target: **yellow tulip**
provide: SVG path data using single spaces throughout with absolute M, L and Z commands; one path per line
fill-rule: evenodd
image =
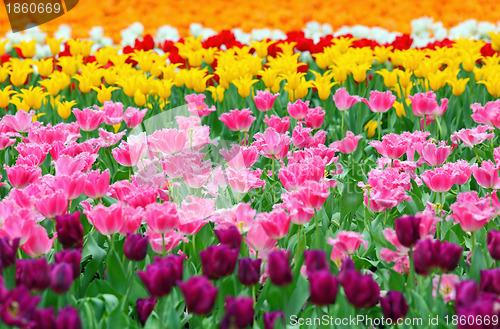
M 478 83 L 486 85 L 488 92 L 493 96 L 497 98 L 500 97 L 500 77 L 497 75 L 494 76 L 485 81 L 484 80 L 476 82 Z
M 112 93 L 113 91 L 118 89 L 118 88 L 113 86 L 107 87 L 106 88 L 104 84 L 102 84 L 100 88 L 97 88 L 93 86 L 92 85 L 91 89 L 97 92 L 97 97 L 98 101 L 102 104 L 104 104 L 105 101 L 110 101 L 112 97 Z
M 251 91 L 251 87 L 259 80 L 255 79 L 250 78 L 252 77 L 247 76 L 246 76 L 233 81 L 233 84 L 237 87 L 239 95 L 244 98 L 248 97 L 249 96 Z
M 43 59 L 34 63 L 38 69 L 38 72 L 40 76 L 45 78 L 47 77 L 53 72 L 54 68 L 54 62 L 53 58 L 46 58 L 48 59 Z
M 77 72 L 79 63 L 82 61 L 76 57 L 70 56 L 65 56 L 63 57 L 59 57 L 57 61 L 59 66 L 61 66 L 62 70 L 66 75 L 71 76 L 72 76 Z
M 365 63 L 365 64 L 357 65 L 353 65 L 350 69 L 354 79 L 357 83 L 360 83 L 366 80 L 366 72 L 371 68 L 371 64 Z
M 392 46 L 386 47 L 384 47 L 376 46 L 374 50 L 374 57 L 377 62 L 381 64 L 386 62 L 389 58 L 389 54 L 390 55 L 393 48 Z
M 399 118 L 403 118 L 401 117 L 404 116 L 406 117 L 406 113 L 405 111 L 404 104 L 401 102 L 396 101 L 393 106 L 396 112 L 396 114 Z M 409 100 L 407 97 L 405 101 L 407 106 L 410 106 L 411 104 L 410 98 Z
M 57 112 L 61 118 L 66 119 L 70 116 L 72 112 L 72 108 L 77 104 L 76 101 L 72 100 L 74 101 L 65 101 L 61 102 L 56 100 Z
M 48 44 L 52 54 L 54 56 L 58 55 L 61 51 L 61 43 L 63 40 L 63 38 L 56 39 L 51 37 L 47 37 L 46 40 L 47 44 Z
M 203 53 L 205 53 L 201 50 L 199 51 L 195 51 L 189 52 L 187 58 L 189 67 L 201 67 L 201 66 L 203 63 Z
M 386 69 L 382 69 L 380 70 L 375 72 L 383 77 L 385 86 L 389 88 L 390 88 L 394 87 L 397 83 L 397 70 L 389 71 Z
M 113 129 L 115 134 L 119 132 L 117 131 L 119 131 L 121 126 L 121 122 L 115 125 L 112 125 Z
M 18 65 L 15 67 L 13 67 L 11 72 L 10 73 L 10 80 L 13 85 L 17 87 L 24 85 L 27 79 L 28 79 L 28 75 L 33 72 L 33 69 L 27 65 Z
M 23 56 L 23 57 L 27 58 L 31 58 L 35 55 L 36 51 L 36 39 L 34 39 L 29 42 L 23 41 L 22 41 L 17 45 L 12 46 L 20 49 Z
M 80 91 L 83 93 L 89 93 L 91 90 L 92 85 L 93 87 L 91 80 L 91 76 L 85 75 L 86 76 L 80 75 L 73 75 L 75 76 L 71 77 L 79 82 L 78 86 Z
M 367 138 L 370 138 L 374 136 L 378 125 L 377 122 L 377 120 L 371 120 L 366 124 L 365 124 L 364 128 L 365 132 L 367 129 Z
M 465 90 L 467 84 L 470 79 L 468 78 L 464 78 L 466 79 L 453 79 L 448 81 L 451 86 L 452 86 L 452 93 L 457 97 L 461 95 Z
M 1 41 L 0 42 L 0 56 L 4 55 L 6 51 L 5 47 L 6 45 L 9 41 L 10 40 L 6 39 Z
M 10 101 L 10 104 L 13 104 L 16 108 L 18 110 L 22 110 L 29 111 L 30 109 L 30 108 L 26 103 L 20 96 L 18 93 L 17 95 L 13 96 Z
M 28 107 L 32 109 L 37 110 L 41 107 L 43 100 L 49 95 L 46 91 L 45 93 L 42 88 L 37 86 L 37 87 L 30 86 L 29 89 L 21 89 L 21 93 L 20 96 Z
M 171 80 L 161 80 L 158 84 L 158 97 L 159 95 L 161 99 L 166 100 L 170 97 L 171 93 L 171 89 L 174 85 L 174 82 Z
M 410 85 L 411 81 L 411 78 L 413 74 L 413 72 L 409 70 L 404 70 L 406 71 L 400 70 L 396 70 L 399 84 L 404 88 L 406 88 Z
M 3 108 L 7 108 L 10 102 L 10 98 L 12 94 L 16 94 L 16 91 L 12 90 L 11 89 L 11 85 L 7 86 L 2 90 L 0 90 L 0 107 Z
M 333 77 L 333 73 L 330 71 L 325 72 L 323 76 L 319 73 L 311 70 L 311 72 L 315 75 L 315 79 L 312 83 L 314 87 L 316 87 L 318 94 L 318 95 L 321 100 L 325 100 L 330 97 L 331 93 L 331 89 L 335 84 L 336 86 L 337 82 L 332 82 L 331 80 Z
M 7 78 L 10 75 L 11 71 L 12 70 L 5 66 L 0 66 L 0 83 L 4 83 Z
M 269 46 L 277 42 L 278 41 L 266 40 L 268 41 L 265 40 L 261 41 L 251 41 L 250 43 L 253 49 L 255 50 L 256 54 L 259 58 L 263 58 L 267 57 L 268 53 L 268 50 Z
M 134 101 L 136 105 L 141 107 L 142 106 L 146 103 L 146 96 L 143 94 L 138 90 L 137 89 L 134 95 Z
M 218 87 L 212 86 L 210 86 L 206 89 L 209 90 L 211 92 L 213 101 L 215 102 L 217 101 L 221 102 L 224 100 L 225 90 L 221 85 L 216 86 Z

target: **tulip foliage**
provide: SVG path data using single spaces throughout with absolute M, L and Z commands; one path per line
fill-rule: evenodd
M 181 42 L 158 44 L 144 50 L 145 41 L 133 49 L 102 48 L 94 52 L 86 40 L 67 40 L 64 51 L 46 59 L 32 60 L 15 50 L 1 58 L 4 77 L 0 99 L 6 98 L 0 122 L 0 302 L 0 327 L 39 328 L 283 328 L 288 325 L 318 328 L 327 322 L 332 327 L 344 328 L 345 319 L 357 318 L 352 327 L 371 327 L 371 321 L 385 320 L 385 327 L 414 328 L 437 326 L 467 328 L 498 328 L 500 312 L 500 202 L 497 194 L 500 187 L 500 102 L 493 86 L 498 68 L 498 48 L 480 41 L 459 40 L 421 49 L 409 48 L 407 36 L 388 44 L 356 40 L 349 36 L 306 41 L 306 36 L 276 43 L 264 40 L 245 47 L 225 32 L 205 41 L 189 37 Z M 32 67 L 46 62 L 49 66 L 35 74 Z M 303 59 L 308 44 L 313 58 Z M 453 83 L 466 80 L 462 91 Z

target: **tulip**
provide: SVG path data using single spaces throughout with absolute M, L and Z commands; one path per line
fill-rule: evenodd
M 160 298 L 169 294 L 172 288 L 176 283 L 178 281 L 182 279 L 182 257 L 170 255 L 164 259 L 156 257 L 153 263 L 147 266 L 146 271 L 138 271 L 138 275 L 143 282 L 151 296 L 155 298 Z
M 116 125 L 120 123 L 123 119 L 124 112 L 123 111 L 123 104 L 120 102 L 104 101 L 103 104 L 103 111 L 105 115 L 104 120 L 104 122 L 108 125 Z M 99 89 L 95 90 L 99 93 Z M 100 89 L 101 93 L 102 95 L 102 89 Z
M 84 189 L 83 193 L 87 196 L 92 199 L 99 199 L 106 195 L 108 191 L 110 183 L 110 173 L 108 168 L 102 173 L 100 173 L 100 170 L 92 171 L 88 174 L 87 178 L 84 184 Z
M 146 206 L 146 221 L 148 224 L 148 226 L 153 232 L 163 234 L 168 232 L 175 228 L 179 225 L 179 217 L 177 213 L 176 204 L 172 202 L 166 202 L 164 203 L 153 203 Z
M 276 245 L 277 241 L 272 239 L 268 236 L 263 228 L 262 222 L 256 221 L 251 225 L 246 237 L 245 238 L 245 242 L 248 247 L 256 251 L 268 251 L 272 249 Z
M 242 329 L 253 325 L 254 316 L 253 299 L 246 297 L 238 297 L 226 296 L 226 304 L 225 306 L 226 312 L 222 320 L 219 329 L 226 329 L 235 328 Z
M 15 280 L 18 287 L 22 285 L 28 289 L 32 291 L 42 291 L 49 287 L 51 283 L 51 272 L 49 264 L 45 258 L 43 258 L 30 260 L 26 259 L 21 259 L 17 261 L 16 267 Z
M 74 109 L 72 111 L 76 118 L 76 122 L 77 122 L 81 130 L 88 132 L 92 131 L 98 128 L 99 125 L 104 122 L 105 118 L 105 113 L 99 109 L 100 110 L 93 110 L 90 108 L 85 108 L 84 110 Z
M 370 308 L 376 305 L 379 299 L 380 288 L 369 273 L 364 275 L 357 271 L 349 270 L 343 278 L 341 282 L 348 301 L 354 306 L 358 308 Z
M 456 245 L 457 244 L 450 243 L 446 241 L 440 241 L 439 253 L 436 258 L 438 261 L 436 266 L 445 272 L 451 272 L 457 267 L 463 252 L 463 248 Z
M 226 244 L 222 244 L 218 246 L 210 246 L 204 250 L 199 253 L 200 256 L 203 274 L 210 279 L 214 280 L 230 275 L 234 272 L 239 251 L 235 249 L 230 249 Z
M 57 237 L 59 241 L 65 249 L 76 248 L 81 248 L 83 245 L 83 226 L 80 221 L 80 212 L 74 212 L 76 213 L 57 216 L 55 218 L 55 226 L 57 234 Z
M 140 234 L 136 234 L 128 233 L 125 240 L 123 247 L 123 251 L 125 256 L 130 260 L 137 261 L 142 261 L 146 257 L 148 248 L 148 237 Z
M 52 307 L 48 307 L 50 308 L 38 309 L 35 310 L 33 315 L 32 320 L 35 324 L 32 328 L 41 329 L 52 329 L 56 327 L 56 318 L 54 315 L 54 311 Z
M 351 255 L 355 253 L 362 244 L 366 250 L 368 247 L 368 242 L 362 239 L 363 235 L 356 232 L 348 231 L 340 231 L 338 234 L 336 239 L 328 238 L 327 243 L 333 246 L 343 254 L 347 255 Z
M 323 123 L 325 116 L 325 112 L 321 107 L 317 107 L 315 108 L 309 109 L 306 115 L 305 119 L 305 123 L 307 127 L 314 129 L 319 129 L 323 124 Z
M 289 229 L 290 223 L 290 219 L 288 215 L 284 210 L 280 209 L 276 209 L 271 212 L 267 214 L 266 213 L 262 213 L 260 218 L 262 227 L 267 235 L 272 239 L 279 240 L 287 236 Z
M 286 286 L 290 284 L 293 279 L 293 275 L 289 263 L 289 259 L 290 255 L 289 252 L 283 251 L 275 251 L 270 253 L 268 257 L 268 261 L 269 277 L 272 283 L 277 286 Z
M 142 121 L 147 112 L 147 109 L 140 110 L 136 108 L 130 107 L 128 107 L 126 111 L 124 113 L 123 118 L 128 128 L 133 129 L 141 124 Z
M 382 141 L 372 141 L 368 144 L 372 146 L 384 157 L 389 158 L 394 160 L 399 158 L 408 151 L 408 149 L 410 146 L 410 141 L 404 136 L 391 133 L 383 136 Z
M 1 264 L 0 268 L 7 268 L 15 264 L 20 240 L 20 238 L 16 238 L 11 240 L 6 236 L 0 238 L 0 258 Z
M 500 189 L 500 184 L 499 171 L 498 166 L 494 165 L 491 160 L 487 160 L 482 162 L 479 168 L 476 163 L 473 167 L 473 175 L 479 185 L 487 189 Z
M 58 317 L 56 323 L 56 329 L 82 329 L 82 324 L 80 316 L 76 308 L 70 306 L 66 306 L 59 311 Z
M 500 260 L 500 231 L 494 230 L 489 231 L 487 237 L 487 242 L 488 250 L 491 256 L 494 260 Z
M 455 182 L 455 178 L 456 174 L 453 170 L 449 168 L 440 167 L 432 170 L 428 170 L 421 174 L 420 177 L 429 188 L 432 191 L 438 193 L 443 193 L 449 191 Z
M 339 284 L 343 286 L 344 284 L 344 280 L 348 277 L 351 272 L 351 271 L 355 271 L 355 265 L 351 258 L 346 258 L 342 263 L 340 270 L 338 274 L 338 280 Z
M 25 164 L 18 165 L 14 165 L 10 167 L 4 164 L 4 168 L 7 172 L 7 176 L 11 185 L 16 188 L 21 189 L 25 188 L 36 181 L 42 176 L 42 172 L 40 167 L 36 166 L 29 166 Z
M 53 192 L 50 192 L 37 198 L 37 201 L 35 201 L 35 207 L 44 217 L 52 219 L 56 216 L 66 214 L 68 207 L 68 200 L 66 194 L 61 190 L 57 190 Z
M 448 146 L 444 147 L 438 147 L 433 143 L 427 143 L 422 147 L 421 154 L 421 161 L 424 162 L 433 167 L 438 167 L 442 165 L 447 159 L 451 152 L 451 147 Z
M 276 321 L 278 321 L 278 319 L 281 319 L 281 325 L 285 324 L 284 312 L 282 311 L 272 311 L 274 312 L 264 313 L 263 318 L 264 325 L 264 329 L 274 329 L 275 327 Z
M 52 268 L 51 275 L 51 281 L 50 286 L 52 291 L 53 291 L 57 294 L 62 294 L 68 291 L 71 286 L 72 282 L 73 274 L 72 266 L 70 264 L 62 262 L 57 264 Z
M 457 132 L 453 133 L 450 139 L 453 143 L 453 145 L 457 145 L 457 138 L 464 143 L 467 147 L 473 148 L 476 145 L 483 143 L 486 140 L 490 140 L 495 136 L 494 132 L 487 133 L 495 129 L 490 126 L 486 125 L 482 125 L 471 129 L 462 129 Z
M 124 224 L 123 209 L 121 203 L 116 203 L 107 208 L 101 204 L 96 206 L 91 210 L 85 212 L 89 221 L 93 224 L 98 232 L 104 235 L 111 235 L 119 232 Z
M 5 115 L 2 120 L 2 122 L 6 126 L 11 128 L 17 132 L 21 133 L 25 133 L 29 132 L 31 127 L 33 123 L 33 119 L 32 118 L 34 113 L 32 110 L 29 114 L 27 111 L 17 111 L 15 115 Z
M 477 196 L 477 191 L 460 193 L 457 198 L 456 202 L 451 205 L 449 209 L 453 212 L 450 217 L 453 218 L 455 223 L 459 222 L 462 229 L 467 232 L 474 232 L 479 230 L 489 222 L 493 217 L 495 213 L 494 208 L 489 206 L 491 201 L 489 197 L 481 199 Z
M 297 120 L 303 120 L 306 116 L 308 112 L 309 108 L 309 101 L 303 102 L 302 100 L 298 99 L 293 104 L 288 102 L 287 109 L 290 116 Z
M 156 305 L 157 301 L 155 298 L 149 297 L 148 298 L 142 299 L 138 299 L 136 302 L 136 309 L 138 316 L 138 318 L 143 326 L 146 322 L 148 318 L 154 309 Z
M 480 275 L 481 278 L 480 283 L 480 290 L 483 292 L 487 292 L 492 293 L 496 295 L 500 295 L 500 268 L 493 268 L 495 269 L 485 270 L 481 270 Z
M 280 94 L 278 92 L 277 94 L 273 94 L 265 89 L 264 91 L 260 90 L 259 89 L 254 97 L 254 101 L 256 106 L 259 111 L 264 112 L 270 111 L 273 107 L 275 100 Z
M 338 149 L 338 151 L 345 154 L 349 154 L 353 153 L 356 149 L 358 145 L 359 140 L 363 137 L 360 135 L 355 136 L 351 131 L 347 131 L 346 136 L 345 138 L 339 141 L 337 141 L 333 142 L 330 146 L 330 148 L 334 148 Z
M 180 283 L 179 286 L 184 296 L 186 302 L 186 306 L 188 311 L 196 314 L 203 315 L 210 313 L 214 306 L 217 296 L 218 292 L 217 288 L 213 286 L 207 278 L 203 276 L 192 276 L 188 281 Z
M 270 118 L 268 118 L 266 114 L 266 118 L 263 121 L 267 124 L 269 128 L 273 128 L 274 129 L 280 134 L 284 134 L 289 130 L 290 124 L 290 117 L 286 116 L 288 117 L 281 118 L 272 114 Z
M 38 296 L 31 296 L 29 291 L 26 287 L 22 286 L 11 290 L 4 297 L 0 306 L 0 318 L 5 325 L 10 326 L 16 326 L 22 328 L 28 328 L 35 324 L 32 319 L 37 305 L 42 297 Z M 63 329 L 69 329 L 68 327 Z
M 491 295 L 485 298 L 479 297 L 479 299 L 470 305 L 459 308 L 457 312 L 457 319 L 498 319 L 499 315 L 498 306 L 499 302 L 498 297 Z M 457 329 L 480 328 L 493 328 L 497 325 L 492 326 L 482 325 L 475 325 L 471 326 L 466 322 L 458 323 Z
M 474 280 L 466 280 L 460 282 L 456 284 L 455 288 L 456 292 L 455 303 L 455 311 L 464 306 L 468 306 L 478 299 L 479 293 L 479 288 L 477 282 Z
M 397 320 L 405 317 L 407 313 L 409 308 L 407 304 L 403 294 L 398 291 L 389 291 L 385 298 L 380 298 L 380 302 L 383 313 L 385 318 L 391 319 L 395 324 Z
M 415 270 L 416 273 L 422 275 L 428 275 L 429 271 L 433 269 L 437 262 L 436 258 L 439 253 L 439 247 L 440 245 L 438 240 L 434 241 L 430 239 L 426 239 L 422 240 L 418 240 L 414 248 L 413 255 Z
M 171 129 L 163 129 L 161 130 L 157 130 L 152 134 L 148 137 L 149 147 L 151 151 L 156 152 L 161 152 L 172 155 L 181 152 L 185 147 L 189 137 L 187 132 L 183 130 Z
M 81 250 L 63 250 L 59 252 L 54 254 L 55 262 L 57 264 L 61 263 L 65 263 L 71 265 L 72 270 L 72 274 L 73 280 L 78 278 L 79 277 L 81 272 L 80 270 L 81 256 L 82 258 Z
M 231 113 L 223 113 L 219 118 L 231 131 L 248 132 L 252 124 L 256 118 L 250 115 L 253 113 L 247 108 L 241 110 L 234 109 L 229 112 Z
M 326 270 L 330 269 L 326 256 L 325 250 L 305 250 L 304 253 L 306 269 L 307 269 L 307 275 L 310 276 L 310 274 L 317 271 Z
M 253 260 L 249 258 L 243 258 L 238 260 L 238 277 L 241 283 L 246 286 L 251 286 L 257 284 L 259 281 L 260 277 L 261 259 Z
M 318 271 L 314 271 L 308 275 L 310 283 L 310 301 L 314 304 L 319 306 L 323 306 L 335 303 L 336 298 L 338 290 L 337 284 L 337 280 L 334 275 L 329 272 L 329 270 L 322 270 Z
M 241 147 L 237 144 L 233 144 L 230 150 L 220 150 L 220 154 L 224 157 L 230 167 L 235 170 L 239 170 L 245 168 L 249 168 L 258 160 L 259 156 L 258 150 L 255 146 L 245 147 Z
M 253 136 L 257 140 L 252 145 L 256 147 L 262 155 L 266 157 L 280 160 L 286 157 L 289 147 L 291 140 L 288 134 L 279 134 L 274 128 L 270 127 L 265 130 L 264 133 L 258 133 Z
M 234 249 L 239 251 L 241 247 L 242 237 L 235 225 L 230 227 L 224 230 L 220 229 L 214 229 L 214 233 L 222 245 L 223 244 L 227 245 L 230 249 Z
M 207 97 L 203 94 L 191 94 L 185 96 L 185 99 L 187 103 L 188 109 L 189 112 L 200 117 L 207 116 L 212 112 L 216 111 L 215 106 L 210 107 L 210 108 L 206 105 L 205 101 L 205 97 Z
M 364 98 L 354 95 L 356 96 L 352 96 L 345 90 L 347 89 L 343 87 L 338 89 L 332 97 L 335 104 L 338 110 L 343 111 L 350 109 L 353 105 L 361 101 Z
M 46 254 L 52 249 L 54 237 L 49 239 L 46 229 L 40 225 L 35 225 L 31 230 L 28 240 L 23 244 L 21 248 L 31 257 L 39 257 Z
M 420 238 L 420 232 L 419 234 L 421 219 L 422 218 L 418 217 L 405 215 L 405 216 L 395 219 L 395 229 L 397 236 L 399 242 L 404 246 L 408 248 L 412 248 Z

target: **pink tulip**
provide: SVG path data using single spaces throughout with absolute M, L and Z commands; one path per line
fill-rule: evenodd
M 178 129 L 188 131 L 194 129 L 199 126 L 201 125 L 201 118 L 197 116 L 191 116 L 187 117 L 181 116 L 177 116 L 175 117 L 178 127 Z
M 256 106 L 259 111 L 264 112 L 270 111 L 273 107 L 276 98 L 280 95 L 279 93 L 275 94 L 273 94 L 270 92 L 266 90 L 262 91 L 263 90 L 258 90 L 256 96 L 254 96 L 254 101 Z
M 101 128 L 99 128 L 99 135 L 102 147 L 109 147 L 115 145 L 122 139 L 126 132 L 125 130 L 116 134 L 107 131 Z
M 484 124 L 491 125 L 497 128 L 500 128 L 500 100 L 497 100 L 488 102 L 483 108 L 479 103 L 475 103 L 470 106 L 473 111 L 472 117 L 475 122 Z
M 104 115 L 105 113 L 104 122 L 108 125 L 116 125 L 119 123 L 123 121 L 124 112 L 123 111 L 123 104 L 120 102 L 105 101 L 103 107 Z
M 188 109 L 189 112 L 200 117 L 207 116 L 212 112 L 216 110 L 214 105 L 213 106 L 209 108 L 204 101 L 206 97 L 204 94 L 191 94 L 185 96 L 185 99 L 187 103 Z
M 145 132 L 138 135 L 133 135 L 128 137 L 128 143 L 122 141 L 119 147 L 112 150 L 112 153 L 115 160 L 120 164 L 127 167 L 132 167 L 138 164 L 141 159 L 147 155 L 147 144 Z
M 183 150 L 185 146 L 188 139 L 188 135 L 186 131 L 182 130 L 172 129 L 163 129 L 156 131 L 148 137 L 149 145 L 153 152 L 162 152 L 168 154 L 174 154 L 178 153 Z
M 179 233 L 175 231 L 171 231 L 166 233 L 165 233 L 164 237 L 166 253 L 170 253 L 174 249 L 176 248 L 181 241 L 185 243 L 189 242 L 189 240 Z M 148 237 L 148 240 L 154 252 L 158 254 L 163 254 L 163 238 L 161 234 L 148 230 L 145 235 Z
M 261 180 L 260 177 L 262 174 L 262 170 L 258 169 L 254 171 L 250 171 L 250 170 L 246 168 L 236 171 L 228 167 L 227 171 L 227 177 L 229 184 L 236 192 L 241 193 L 247 193 L 254 188 L 265 187 L 265 181 Z
M 91 171 L 88 175 L 84 185 L 84 194 L 88 196 L 89 198 L 94 199 L 99 199 L 106 195 L 108 191 L 110 183 L 110 173 L 108 168 L 101 175 L 100 169 L 95 171 Z
M 362 99 L 368 106 L 372 112 L 379 113 L 387 112 L 393 105 L 396 99 L 396 97 L 390 91 L 382 92 L 376 91 L 374 90 L 370 92 L 370 96 L 369 101 Z
M 10 139 L 9 137 L 2 135 L 0 135 L 0 150 L 2 150 L 6 148 L 15 144 L 16 140 L 14 139 Z
M 312 129 L 310 128 L 303 128 L 301 122 L 299 122 L 295 127 L 293 130 L 292 135 L 292 141 L 296 148 L 304 148 L 312 146 L 314 143 L 314 139 L 311 135 Z
M 106 116 L 104 112 L 99 109 L 93 110 L 90 108 L 85 108 L 84 110 L 74 109 L 72 111 L 76 118 L 78 124 L 81 130 L 89 132 L 97 129 L 100 124 L 104 122 Z
M 128 107 L 126 111 L 124 112 L 123 119 L 125 122 L 128 128 L 132 129 L 140 125 L 143 120 L 143 119 L 147 112 L 147 109 L 140 110 L 137 108 L 132 107 Z
M 326 163 L 318 156 L 313 156 L 313 157 L 305 159 L 299 162 L 289 162 L 288 166 L 280 168 L 278 176 L 283 186 L 287 191 L 296 190 L 303 186 L 305 182 L 310 180 L 318 182 L 324 178 Z
M 269 213 L 261 213 L 256 217 L 260 222 L 262 227 L 269 238 L 276 240 L 279 240 L 287 236 L 289 229 L 290 223 L 290 219 L 287 213 L 283 210 L 278 208 Z
M 125 196 L 123 200 L 126 204 L 136 208 L 139 207 L 145 207 L 148 205 L 156 202 L 158 194 L 158 187 L 147 187 L 137 186 L 126 196 Z
M 7 126 L 20 133 L 24 133 L 29 131 L 33 123 L 32 119 L 34 111 L 29 113 L 23 110 L 18 110 L 15 115 L 7 115 L 3 118 L 1 122 Z
M 287 108 L 288 112 L 294 119 L 299 120 L 303 120 L 306 116 L 308 112 L 309 108 L 309 101 L 303 102 L 302 100 L 298 99 L 292 104 L 293 103 L 288 103 Z
M 409 249 L 400 244 L 396 234 L 395 230 L 391 229 L 384 229 L 383 234 L 387 241 L 394 245 L 396 247 L 396 251 L 386 248 L 382 248 L 380 252 L 381 259 L 389 263 L 394 263 L 393 270 L 399 273 L 409 273 L 409 259 L 408 255 Z
M 19 153 L 19 157 L 29 157 L 35 160 L 34 164 L 38 166 L 43 163 L 50 149 L 50 146 L 45 144 L 35 144 L 29 143 L 31 144 L 19 143 L 15 148 Z
M 406 153 L 410 145 L 410 141 L 406 138 L 396 134 L 392 133 L 383 136 L 382 141 L 372 141 L 368 144 L 372 146 L 383 156 L 392 159 L 397 159 Z
M 440 167 L 441 168 L 436 168 L 432 170 L 428 170 L 421 174 L 420 177 L 429 188 L 434 192 L 439 193 L 443 193 L 449 191 L 453 185 L 455 180 L 455 174 L 452 169 Z
M 323 123 L 325 116 L 325 111 L 320 107 L 316 107 L 308 110 L 308 111 L 305 118 L 305 123 L 307 127 L 314 129 L 319 129 L 323 124 Z
M 19 165 L 14 165 L 10 167 L 4 164 L 4 168 L 6 171 L 9 182 L 14 188 L 22 189 L 35 182 L 42 177 L 42 172 L 41 168 L 37 166 Z
M 412 96 L 408 96 L 412 103 L 412 109 L 415 116 L 419 117 L 428 116 L 434 119 L 443 115 L 447 108 L 448 103 L 448 99 L 444 98 L 441 101 L 441 106 L 438 105 L 434 91 L 430 91 L 425 93 L 417 93 Z M 429 123 L 429 120 L 426 122 Z
M 237 144 L 233 144 L 230 150 L 226 150 L 222 149 L 219 152 L 224 158 L 229 166 L 230 167 L 235 170 L 239 170 L 245 168 L 249 168 L 258 160 L 259 156 L 258 149 L 254 146 L 245 147 L 241 147 Z
M 370 196 L 368 201 L 368 196 L 366 192 L 364 194 L 364 202 L 367 207 L 369 205 L 369 210 L 377 213 L 387 211 L 385 210 L 391 209 L 401 203 L 401 202 L 411 200 L 411 197 L 408 196 L 405 191 L 402 187 L 391 188 L 384 186 L 376 186 L 378 187 L 370 191 Z
M 253 113 L 247 108 L 240 110 L 235 109 L 230 111 L 230 113 L 223 113 L 219 118 L 230 130 L 235 131 L 244 132 L 248 132 L 252 124 L 256 118 L 250 115 Z
M 491 189 L 499 189 L 500 187 L 499 168 L 490 161 L 492 160 L 486 160 L 481 163 L 481 167 L 478 167 L 476 163 L 472 166 L 473 170 L 473 175 L 476 180 L 478 184 L 484 188 Z
M 317 181 L 306 181 L 299 189 L 288 193 L 291 197 L 299 199 L 306 208 L 310 208 L 314 210 L 319 211 L 330 194 L 328 190 L 329 186 L 326 181 L 315 182 Z
M 120 203 L 116 203 L 108 207 L 106 207 L 100 204 L 90 209 L 83 210 L 90 223 L 95 226 L 96 230 L 100 233 L 104 235 L 111 235 L 117 233 L 121 230 L 123 226 L 125 221 L 122 206 Z
M 204 162 L 196 163 L 192 163 L 184 167 L 184 171 L 183 171 L 182 175 L 184 182 L 188 187 L 198 189 L 205 185 L 210 178 L 212 170 L 211 166 L 212 164 L 209 160 Z
M 456 288 L 457 284 L 461 282 L 459 278 L 456 274 L 450 274 L 444 273 L 440 275 L 436 274 L 432 280 L 433 285 L 433 289 L 432 296 L 436 299 L 438 290 L 442 297 L 445 303 L 451 302 L 451 301 L 455 300 L 456 294 Z M 439 288 L 438 286 L 439 283 Z
M 340 231 L 338 234 L 336 239 L 328 238 L 327 243 L 335 247 L 342 253 L 346 255 L 351 255 L 355 253 L 362 244 L 366 250 L 368 247 L 368 242 L 363 239 L 363 235 L 359 233 L 350 231 Z
M 451 147 L 445 146 L 438 147 L 433 143 L 426 143 L 422 148 L 419 153 L 421 157 L 421 161 L 424 162 L 433 167 L 437 167 L 442 165 L 446 160 L 451 153 Z
M 69 200 L 73 200 L 78 198 L 83 192 L 86 179 L 86 176 L 80 173 L 76 173 L 70 176 L 66 175 L 55 176 L 52 180 L 51 183 L 52 188 L 56 190 L 62 190 L 65 194 L 66 198 Z
M 35 203 L 36 208 L 44 217 L 52 219 L 56 216 L 66 214 L 68 205 L 68 200 L 66 194 L 63 190 L 56 190 L 55 192 L 47 191 L 45 195 L 36 197 L 38 199 Z
M 28 134 L 28 138 L 31 143 L 42 144 L 52 144 L 56 142 L 60 142 L 64 144 L 76 141 L 81 136 L 79 132 L 79 127 L 78 123 L 74 122 L 69 124 L 62 123 L 52 126 L 49 123 L 47 126 L 37 125 L 33 125 L 31 126 Z
M 269 251 L 273 249 L 277 242 L 276 240 L 269 237 L 266 233 L 263 227 L 261 222 L 257 221 L 252 224 L 245 238 L 245 242 L 248 247 L 258 252 Z
M 75 157 L 68 155 L 62 155 L 56 160 L 54 164 L 55 168 L 56 176 L 64 175 L 68 175 L 70 176 L 77 173 L 81 173 L 85 171 L 88 164 L 85 154 Z
M 481 143 L 494 137 L 494 132 L 488 133 L 488 131 L 494 131 L 494 127 L 483 125 L 470 129 L 461 129 L 460 131 L 452 133 L 451 139 L 455 146 L 455 148 L 458 139 L 463 142 L 465 146 L 472 148 L 472 147 Z
M 273 128 L 267 128 L 264 133 L 258 133 L 254 135 L 256 142 L 252 145 L 256 146 L 260 153 L 264 156 L 268 158 L 272 158 L 280 160 L 286 157 L 289 147 L 291 140 L 287 135 L 280 134 Z
M 32 229 L 30 235 L 28 239 L 21 247 L 29 256 L 33 258 L 37 258 L 42 256 L 48 253 L 51 249 L 53 245 L 53 241 L 55 237 L 49 239 L 47 232 L 44 227 L 39 225 L 35 225 Z
M 450 206 L 452 213 L 450 216 L 454 221 L 454 223 L 459 223 L 463 231 L 470 232 L 474 232 L 479 230 L 491 220 L 495 214 L 495 210 L 490 205 L 490 197 L 488 196 L 484 198 L 479 198 L 476 191 L 472 191 L 459 194 L 455 203 Z
M 136 233 L 140 226 L 145 214 L 141 207 L 136 208 L 129 206 L 124 206 L 123 209 L 124 222 L 122 227 L 119 232 L 121 234 L 126 236 L 128 232 L 129 233 Z
M 282 118 L 282 119 L 275 115 L 271 115 L 269 119 L 266 114 L 264 121 L 268 126 L 268 127 L 273 128 L 280 134 L 284 134 L 285 133 L 289 130 L 290 124 L 290 117 L 286 117 Z
M 343 87 L 338 89 L 332 97 L 335 104 L 338 110 L 343 111 L 350 109 L 353 105 L 361 101 L 362 101 L 363 98 L 358 96 L 352 96 L 345 90 L 347 89 Z
M 0 230 L 1 236 L 7 235 L 11 239 L 20 238 L 20 244 L 24 244 L 30 237 L 33 230 L 36 225 L 36 215 L 33 210 L 25 209 L 19 209 L 6 217 L 4 220 L 3 226 Z
M 156 203 L 150 204 L 146 206 L 146 219 L 149 229 L 156 233 L 166 233 L 176 228 L 179 224 L 179 218 L 176 207 L 176 204 L 171 202 L 167 202 L 163 203 Z
M 363 137 L 360 135 L 355 136 L 351 131 L 347 131 L 346 136 L 345 138 L 339 141 L 337 141 L 333 142 L 330 146 L 330 148 L 335 148 L 340 152 L 345 154 L 349 154 L 353 153 L 356 149 L 358 145 L 359 140 Z
M 207 222 L 206 219 L 214 212 L 215 208 L 215 201 L 212 199 L 205 199 L 200 197 L 196 197 L 188 196 L 185 201 L 182 201 L 181 208 L 178 212 L 180 223 L 179 227 L 179 231 L 187 235 L 193 235 L 199 231 Z
M 466 183 L 470 178 L 472 174 L 473 170 L 473 169 L 466 160 L 461 159 L 453 163 L 446 163 L 443 167 L 447 168 L 451 168 L 454 172 L 456 176 L 455 177 L 455 184 L 458 185 L 462 185 Z

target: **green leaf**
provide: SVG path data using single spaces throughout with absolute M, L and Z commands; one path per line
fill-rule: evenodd
M 120 293 L 124 295 L 126 288 L 126 275 L 121 262 L 117 253 L 114 249 L 109 254 L 106 262 L 107 268 L 106 279 L 115 290 Z
M 301 275 L 299 275 L 296 284 L 295 288 L 289 299 L 287 308 L 286 313 L 288 315 L 298 314 L 305 303 L 309 297 L 309 284 L 307 280 Z

